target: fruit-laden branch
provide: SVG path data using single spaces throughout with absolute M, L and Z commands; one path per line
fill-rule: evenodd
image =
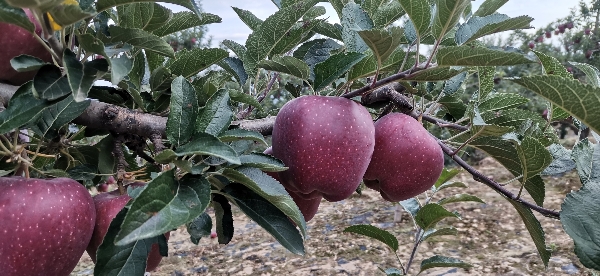
M 89 107 L 79 117 L 74 120 L 75 123 L 93 128 L 108 130 L 117 133 L 126 133 L 133 134 L 145 137 L 155 137 L 159 134 L 163 137 L 165 137 L 166 124 L 167 118 L 141 112 L 134 110 L 96 101 L 92 101 Z M 498 183 L 490 179 L 469 165 L 463 160 L 459 156 L 455 155 L 453 150 L 445 144 L 438 140 L 438 142 L 446 154 L 452 157 L 454 161 L 466 170 L 473 175 L 474 179 L 485 184 L 510 199 L 518 202 L 536 211 L 545 216 L 557 219 L 559 218 L 559 213 L 555 211 L 543 208 L 520 198 L 504 188 Z M 240 128 L 258 132 L 264 135 L 270 135 L 272 131 L 276 116 L 271 116 L 263 119 L 234 121 L 232 124 Z M 6 105 L 19 87 L 0 83 L 0 100 L 2 105 Z M 436 124 L 442 127 L 449 127 L 464 131 L 468 129 L 464 126 L 444 121 L 428 115 L 423 115 L 422 119 Z M 416 118 L 422 115 L 412 110 L 409 115 Z M 379 95 L 386 95 L 386 93 L 382 93 Z
M 453 160 L 472 175 L 473 179 L 486 185 L 495 190 L 510 200 L 512 200 L 524 205 L 529 208 L 536 211 L 541 214 L 547 217 L 556 219 L 560 219 L 560 215 L 559 212 L 553 210 L 547 209 L 527 201 L 510 192 L 501 185 L 495 181 L 489 178 L 471 166 L 465 161 L 454 153 L 456 152 L 440 140 L 436 138 L 439 144 L 446 155 L 451 156 Z

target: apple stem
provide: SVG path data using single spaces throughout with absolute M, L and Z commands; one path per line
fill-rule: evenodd
M 416 254 L 418 248 L 421 242 L 422 234 L 422 228 L 419 227 L 416 234 L 415 235 L 415 242 L 408 262 L 407 263 L 405 273 L 405 275 L 408 275 L 409 270 L 412 263 Z

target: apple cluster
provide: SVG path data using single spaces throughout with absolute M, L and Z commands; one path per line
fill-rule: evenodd
M 375 123 L 366 108 L 351 100 L 339 97 L 303 96 L 286 103 L 281 109 L 274 124 L 272 136 L 272 148 L 268 148 L 265 152 L 281 160 L 290 169 L 277 173 L 268 173 L 283 185 L 298 206 L 306 221 L 311 220 L 316 213 L 322 198 L 330 202 L 341 201 L 351 196 L 363 180 L 367 187 L 379 191 L 383 199 L 394 202 L 405 200 L 420 194 L 433 186 L 443 170 L 443 153 L 437 142 L 417 120 L 405 114 L 393 113 L 384 116 Z
M 101 193 L 92 198 L 89 192 L 83 185 L 69 178 L 39 179 L 16 177 L 2 177 L 0 181 L 0 234 L 0 275 L 7 276 L 40 275 L 67 276 L 73 270 L 86 250 L 95 264 L 96 252 L 108 230 L 111 221 L 127 203 L 131 198 L 126 194 L 120 195 L 118 190 L 107 193 Z M 158 244 L 153 244 L 147 260 L 146 272 L 156 269 L 162 258 L 159 252 Z M 145 184 L 137 182 L 130 185 L 141 186 Z

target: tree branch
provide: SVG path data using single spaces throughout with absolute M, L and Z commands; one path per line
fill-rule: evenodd
M 472 175 L 473 179 L 484 184 L 498 192 L 508 199 L 519 203 L 547 217 L 555 219 L 560 219 L 560 214 L 556 211 L 544 208 L 520 198 L 503 187 L 498 183 L 496 181 L 492 180 L 468 164 L 457 155 L 453 155 L 454 151 L 448 146 L 440 140 L 434 136 L 440 146 L 446 155 L 450 156 L 456 163 L 462 167 Z

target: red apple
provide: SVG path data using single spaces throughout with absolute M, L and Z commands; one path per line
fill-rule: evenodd
M 593 53 L 593 51 L 591 50 L 587 50 L 585 56 L 588 60 L 589 59 L 592 57 Z
M 211 232 L 210 237 L 212 239 L 218 238 L 217 237 L 217 233 L 215 232 Z
M 551 38 L 552 34 L 550 31 L 546 31 L 545 34 L 546 38 Z
M 303 96 L 286 103 L 281 109 L 275 121 L 272 134 L 274 156 L 280 159 L 289 169 L 278 174 L 283 185 L 292 191 L 297 192 L 299 196 L 307 200 L 322 197 L 329 201 L 339 201 L 350 197 L 359 185 L 369 163 L 374 147 L 374 128 L 371 116 L 363 106 L 351 100 L 339 97 L 309 96 Z
M 567 22 L 565 25 L 566 28 L 571 29 L 574 27 L 574 23 L 572 22 Z
M 317 212 L 322 198 L 322 196 L 318 195 L 313 198 L 305 199 L 306 195 L 302 197 L 298 192 L 290 190 L 285 184 L 282 184 L 286 190 L 290 195 L 296 204 L 303 215 L 304 218 L 307 222 L 311 220 Z M 266 172 L 267 174 L 275 179 L 281 183 L 280 177 L 279 177 L 278 173 L 274 172 Z M 266 154 L 273 155 L 272 147 L 268 147 L 264 152 Z
M 554 35 L 558 35 L 560 32 L 558 29 L 554 31 Z
M 534 49 L 535 46 L 534 42 L 529 42 L 528 46 L 530 49 Z
M 131 199 L 128 194 L 120 195 L 119 190 L 116 190 L 111 192 L 98 194 L 93 199 L 96 209 L 96 222 L 92 237 L 86 250 L 94 263 L 96 263 L 96 251 L 103 241 L 111 222 L 121 210 L 128 202 Z M 162 259 L 162 257 L 159 252 L 158 244 L 153 244 L 147 260 L 146 271 L 152 271 L 156 269 Z M 137 187 L 145 185 L 145 183 L 140 182 L 136 182 L 129 185 L 132 186 Z M 165 233 L 165 237 L 168 239 L 171 233 Z
M 436 141 L 418 121 L 407 115 L 399 113 L 391 113 L 378 120 L 375 124 L 375 149 L 370 163 L 364 177 L 364 181 L 367 187 L 380 191 L 382 197 L 386 200 L 394 202 L 409 199 L 427 190 L 433 186 L 439 177 L 444 167 L 443 151 Z
M 30 32 L 15 25 L 4 23 L 0 23 L 0 40 L 2 43 L 2 49 L 0 52 L 0 82 L 4 82 L 15 85 L 20 85 L 34 78 L 36 71 L 22 72 L 20 73 L 13 69 L 10 63 L 11 59 L 22 54 L 34 56 L 48 62 L 52 61 L 51 55 L 46 49 Z M 34 24 L 36 29 L 36 33 L 40 35 L 42 31 L 41 27 L 34 17 L 30 10 L 24 9 L 25 12 Z
M 37 179 L 17 177 L 2 177 L 0 183 L 0 274 L 10 276 L 33 275 L 68 275 L 75 268 L 92 236 L 96 214 L 92 198 L 86 188 L 78 182 L 67 178 L 45 179 Z
M 558 29 L 560 33 L 564 33 L 566 29 L 566 26 L 563 24 L 562 24 L 558 26 Z
M 591 33 L 591 29 L 587 28 L 584 30 L 585 35 L 590 35 Z

